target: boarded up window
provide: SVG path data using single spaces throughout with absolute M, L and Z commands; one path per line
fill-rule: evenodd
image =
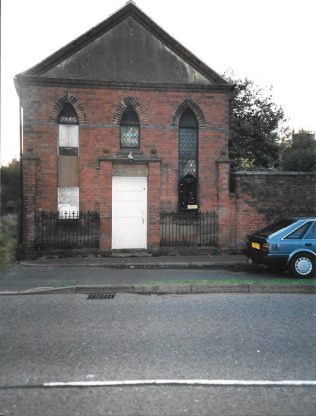
M 78 217 L 79 213 L 79 187 L 58 187 L 58 205 L 59 217 L 67 219 L 67 218 L 74 219 Z
M 79 187 L 79 171 L 78 162 L 79 160 L 77 156 L 70 156 L 58 155 L 58 187 Z
M 79 125 L 73 125 L 59 124 L 59 155 L 65 155 L 74 156 L 78 155 L 79 141 Z
M 79 213 L 79 162 L 78 158 L 79 140 L 79 121 L 76 113 L 73 107 L 70 103 L 66 103 L 59 116 L 58 135 L 58 205 L 59 217 L 65 219 L 74 219 L 78 217 Z

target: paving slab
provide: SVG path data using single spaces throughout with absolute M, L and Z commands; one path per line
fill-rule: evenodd
M 247 265 L 247 260 L 245 256 L 241 255 L 224 255 L 182 256 L 159 256 L 155 257 L 151 256 L 135 257 L 97 257 L 93 256 L 69 258 L 52 258 L 46 257 L 28 261 L 22 261 L 20 264 L 24 266 L 34 266 L 43 267 L 47 266 L 52 267 L 65 267 L 69 266 L 73 267 L 77 266 L 96 267 L 123 268 L 224 268 L 228 266 Z
M 249 291 L 249 285 L 192 285 L 192 293 L 248 293 Z
M 83 293 L 81 294 L 100 293 L 114 293 L 134 293 L 134 286 L 132 285 L 120 285 L 118 286 L 114 284 L 115 285 L 93 285 L 81 286 L 77 286 L 74 293 L 78 294 Z
M 282 276 L 275 276 L 263 269 L 256 271 L 247 261 L 245 256 L 223 254 L 219 255 L 163 256 L 157 257 L 149 256 L 127 257 L 98 257 L 94 256 L 75 258 L 40 258 L 34 261 L 22 262 L 8 269 L 2 276 L 0 294 L 41 294 L 113 292 L 140 293 L 146 294 L 189 293 L 316 293 L 316 286 L 310 285 L 272 285 L 273 278 Z M 226 275 L 241 280 L 249 278 L 253 280 L 263 278 L 267 280 L 271 279 L 271 284 L 252 284 L 244 283 L 235 285 L 223 281 L 227 279 Z M 212 280 L 212 278 L 221 282 L 212 284 L 194 283 L 194 280 Z M 127 272 L 122 269 L 130 269 L 135 271 Z M 191 282 L 183 283 L 184 279 Z M 183 275 L 179 279 L 179 272 Z

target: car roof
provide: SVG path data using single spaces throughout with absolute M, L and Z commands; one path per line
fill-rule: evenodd
M 302 220 L 314 220 L 315 222 L 316 218 L 316 217 L 287 217 L 288 219 L 297 221 Z

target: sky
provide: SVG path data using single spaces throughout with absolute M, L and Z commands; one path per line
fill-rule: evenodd
M 274 102 L 282 107 L 287 117 L 290 128 L 297 130 L 302 128 L 316 132 L 316 107 L 315 103 L 316 91 L 316 0 L 144 0 L 134 0 L 137 6 L 168 33 L 211 68 L 221 74 L 227 71 L 233 72 L 235 77 L 252 79 L 259 87 L 268 88 L 272 86 L 272 94 Z M 2 0 L 1 15 L 1 163 L 5 165 L 13 159 L 19 157 L 19 103 L 13 80 L 15 75 L 28 69 L 110 16 L 126 4 L 126 0 L 59 0 L 53 2 L 46 0 Z

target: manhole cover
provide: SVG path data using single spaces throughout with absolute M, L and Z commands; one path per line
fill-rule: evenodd
M 109 299 L 113 299 L 115 295 L 115 293 L 92 293 L 94 294 L 89 294 L 87 299 L 89 300 L 92 299 L 90 300 Z

